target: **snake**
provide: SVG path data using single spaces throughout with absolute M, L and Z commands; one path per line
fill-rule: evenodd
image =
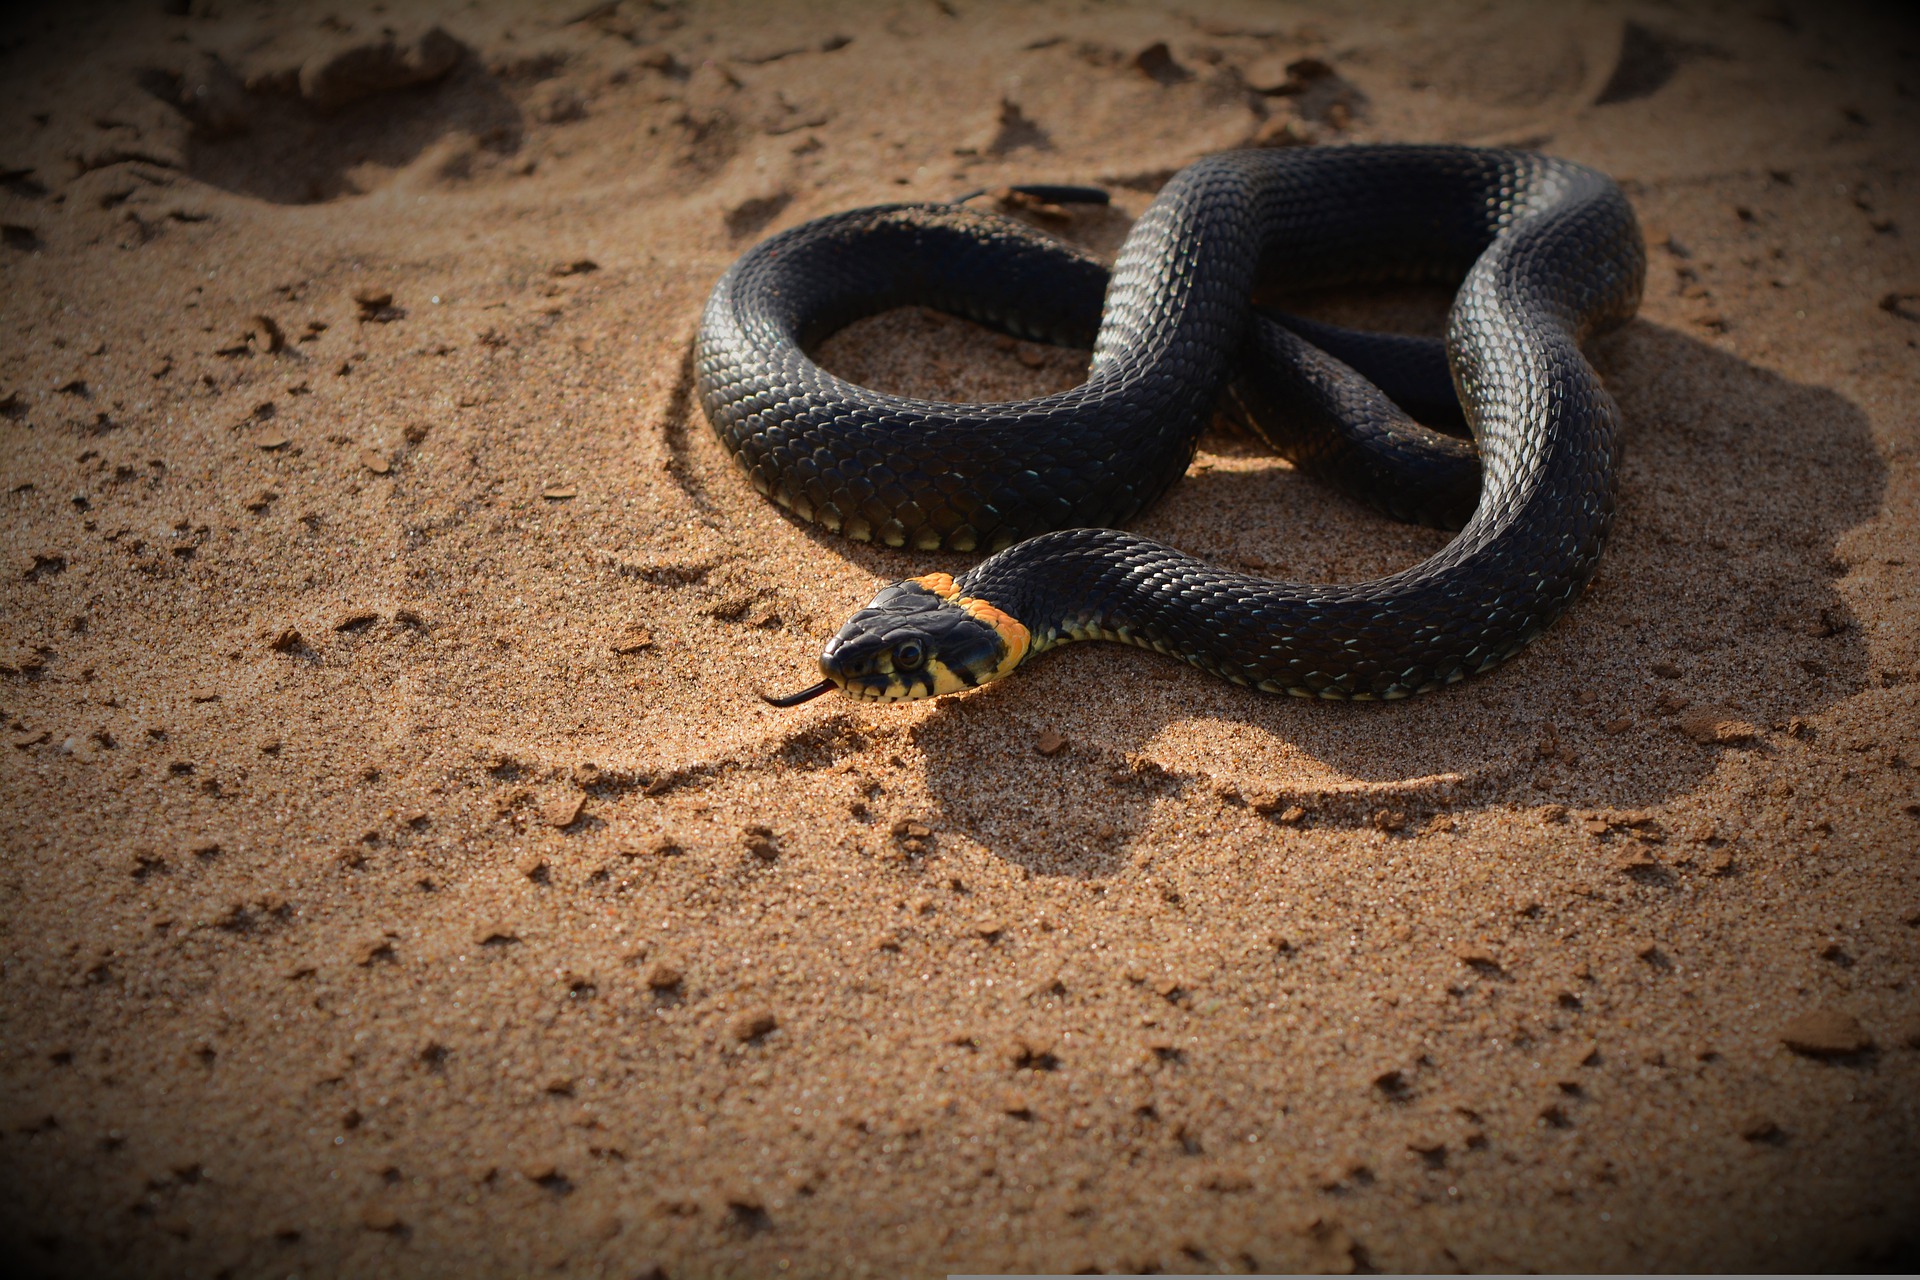
M 1626 322 L 1637 311 L 1647 266 L 1643 237 L 1621 187 L 1596 169 L 1529 151 L 1432 144 L 1357 144 L 1210 154 L 1172 175 L 1131 227 L 1111 266 L 1019 220 L 957 202 L 890 204 L 823 216 L 769 236 L 735 260 L 709 294 L 692 351 L 696 390 L 709 425 L 756 489 L 796 516 L 851 538 L 899 548 L 989 553 L 960 576 L 934 571 L 887 585 L 824 645 L 817 685 L 767 701 L 787 707 L 837 689 L 859 700 L 892 701 L 953 694 L 992 683 L 1065 642 L 1103 639 L 1152 649 L 1251 690 L 1323 699 L 1390 700 L 1443 687 L 1509 660 L 1552 624 L 1591 583 L 1616 511 L 1622 416 L 1581 345 Z M 1420 563 L 1368 582 L 1278 581 L 1221 567 L 1123 528 L 1185 474 L 1216 411 L 1252 427 L 1298 467 L 1397 517 L 1458 531 Z M 826 336 L 867 315 L 917 304 L 1021 338 L 1092 350 L 1085 383 L 1050 395 L 1002 403 L 946 403 L 870 390 L 830 373 L 809 354 Z M 1349 330 L 1276 311 L 1265 300 L 1326 287 L 1434 283 L 1455 289 L 1442 339 Z

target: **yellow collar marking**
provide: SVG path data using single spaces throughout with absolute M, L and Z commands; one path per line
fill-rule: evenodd
M 944 600 L 952 600 L 957 593 L 957 587 L 951 575 L 936 571 L 911 580 Z
M 952 602 L 975 618 L 991 626 L 1001 639 L 1004 649 L 1002 660 L 980 683 L 999 679 L 1017 667 L 1027 654 L 1031 641 L 1030 631 L 1015 618 L 986 601 L 973 597 L 957 596 Z
M 1003 642 L 1003 656 L 998 665 L 978 681 L 983 684 L 1001 678 L 1016 668 L 1027 655 L 1031 644 L 1031 636 L 1028 628 L 1011 615 L 982 599 L 961 595 L 952 575 L 936 571 L 911 580 L 941 599 L 950 603 L 991 627 Z M 956 676 L 943 669 L 936 674 L 936 693 L 952 692 L 967 686 Z M 952 688 L 939 687 L 951 682 Z

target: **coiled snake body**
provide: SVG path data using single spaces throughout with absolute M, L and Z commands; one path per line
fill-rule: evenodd
M 851 536 L 899 546 L 995 552 L 957 580 L 937 573 L 888 586 L 829 643 L 820 661 L 825 680 L 782 704 L 833 689 L 879 700 L 947 693 L 1001 677 L 1037 652 L 1071 639 L 1103 638 L 1151 647 L 1258 690 L 1328 698 L 1399 698 L 1493 667 L 1545 629 L 1590 581 L 1612 518 L 1620 414 L 1579 349 L 1582 340 L 1633 315 L 1644 279 L 1644 247 L 1630 207 L 1614 182 L 1586 167 L 1533 154 L 1448 146 L 1361 146 L 1217 154 L 1176 174 L 1133 227 L 1112 270 L 1015 222 L 950 205 L 885 206 L 823 218 L 772 237 L 742 256 L 713 290 L 694 356 L 702 405 L 719 437 L 760 490 L 801 516 Z M 1217 569 L 1172 548 L 1118 530 L 1184 473 L 1221 396 L 1299 464 L 1400 516 L 1461 529 L 1437 555 L 1392 576 L 1353 585 L 1272 581 Z M 804 353 L 807 345 L 859 317 L 906 304 L 925 304 L 1024 336 L 1094 349 L 1088 381 L 1066 392 L 1011 404 L 946 404 L 876 393 L 826 373 Z M 1255 312 L 1256 292 L 1348 283 L 1460 281 L 1443 345 L 1361 334 Z M 1443 358 L 1473 445 L 1419 426 L 1398 404 L 1447 397 Z

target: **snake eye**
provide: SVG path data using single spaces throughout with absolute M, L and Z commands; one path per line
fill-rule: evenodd
M 919 668 L 924 660 L 923 647 L 919 641 L 910 640 L 902 643 L 896 647 L 893 657 L 895 667 L 901 670 L 913 670 Z

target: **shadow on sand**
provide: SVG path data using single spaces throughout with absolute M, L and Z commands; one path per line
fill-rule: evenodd
M 1679 731 L 1688 716 L 1708 707 L 1761 728 L 1763 737 L 1738 749 L 1767 751 L 1764 736 L 1859 690 L 1869 678 L 1866 649 L 1834 588 L 1837 538 L 1878 511 L 1886 475 L 1861 411 L 1833 392 L 1788 381 L 1675 331 L 1639 321 L 1595 344 L 1591 354 L 1628 422 L 1620 516 L 1595 586 L 1546 636 L 1501 670 L 1438 693 L 1392 704 L 1322 703 L 1262 695 L 1230 686 L 1158 654 L 1112 645 L 1073 645 L 1046 656 L 1012 680 L 945 701 L 915 729 L 944 825 L 1037 872 L 1100 877 L 1122 864 L 1121 847 L 1162 799 L 1191 790 L 1301 802 L 1321 822 L 1359 822 L 1385 804 L 1418 818 L 1439 807 L 1560 803 L 1571 807 L 1642 808 L 1697 787 L 1724 751 Z M 1136 529 L 1217 561 L 1255 567 L 1272 577 L 1362 580 L 1415 562 L 1444 544 L 1446 535 L 1399 525 L 1313 484 L 1276 460 L 1269 466 L 1195 468 Z M 960 573 L 975 557 L 902 552 L 847 542 L 796 520 L 793 526 L 821 548 L 891 580 L 937 568 Z M 1212 434 L 1202 445 L 1209 454 L 1247 460 L 1254 446 Z M 1009 794 L 1030 793 L 1036 772 L 1053 782 L 1039 806 L 1009 807 Z M 1049 759 L 1031 746 L 1044 729 L 1066 735 L 1072 747 Z M 1162 744 L 1210 763 L 1204 774 L 1175 771 Z

